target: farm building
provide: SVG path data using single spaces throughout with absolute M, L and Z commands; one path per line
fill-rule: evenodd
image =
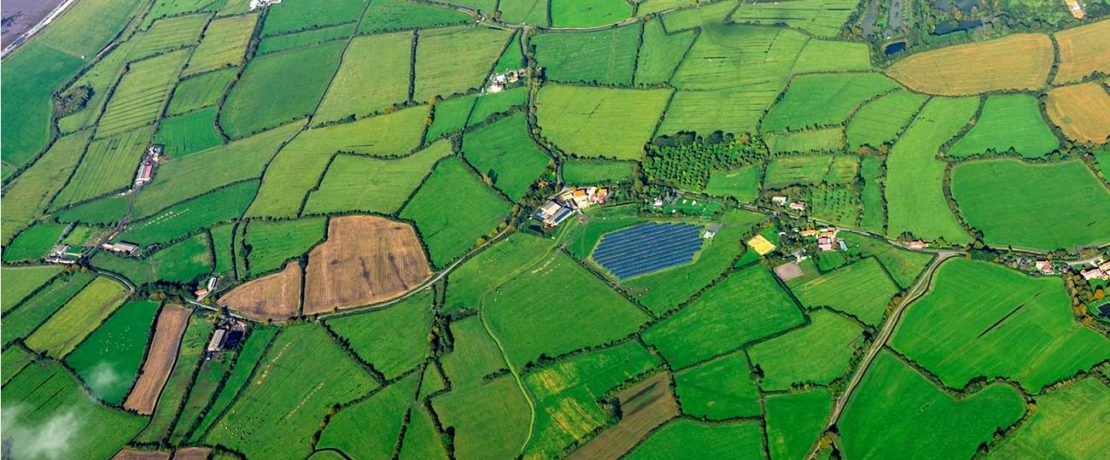
M 120 241 L 122 242 L 110 243 L 105 243 L 101 245 L 102 248 L 109 251 L 117 253 L 132 255 L 136 254 L 139 248 L 136 244 Z

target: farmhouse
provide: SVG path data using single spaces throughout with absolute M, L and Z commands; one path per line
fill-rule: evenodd
M 803 211 L 807 208 L 804 202 L 797 201 L 799 202 L 793 202 L 789 204 L 789 208 L 792 210 L 797 211 Z
M 249 6 L 250 10 L 253 11 L 258 8 L 265 7 L 274 4 L 280 4 L 282 0 L 251 0 Z
M 1054 274 L 1054 270 L 1050 261 L 1044 260 L 1046 261 L 1036 261 L 1035 266 L 1038 272 L 1046 275 L 1050 275 Z
M 1097 280 L 1110 279 L 1110 261 L 1106 261 L 1090 269 L 1080 271 L 1080 275 L 1087 280 Z
M 105 243 L 101 245 L 101 248 L 112 252 L 131 255 L 135 255 L 139 249 L 138 245 L 131 243 L 121 241 L 116 243 Z

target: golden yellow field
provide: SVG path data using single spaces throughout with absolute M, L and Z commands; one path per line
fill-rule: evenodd
M 1049 37 L 1043 34 L 1016 34 L 1004 38 L 971 44 L 948 47 L 916 54 L 897 62 L 886 71 L 889 75 L 913 90 L 926 93 L 951 96 L 970 95 L 991 91 L 1008 90 L 1038 89 L 1044 86 L 1054 59 L 1053 46 Z
M 1096 71 L 1110 74 L 1110 20 L 1103 20 L 1099 22 L 1062 31 L 1055 34 L 1055 38 L 1059 49 L 1059 60 L 1058 69 L 1054 81 L 1057 84 L 1079 81 Z
M 1068 138 L 1081 142 L 1105 144 L 1110 133 L 1110 95 L 1097 81 L 1083 84 L 1063 87 L 1054 89 L 1049 92 L 1046 104 L 1046 110 L 1049 117 L 1064 133 Z
M 229 308 L 245 316 L 257 319 L 284 320 L 298 314 L 301 294 L 301 270 L 298 261 L 291 261 L 285 266 L 284 271 L 253 280 L 236 288 L 218 300 L 218 304 Z

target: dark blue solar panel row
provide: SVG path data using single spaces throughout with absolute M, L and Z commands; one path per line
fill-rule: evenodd
M 592 255 L 592 259 L 621 280 L 689 262 L 700 248 L 702 241 L 699 235 L 702 229 L 699 225 L 679 223 L 647 223 L 608 234 L 603 237 Z

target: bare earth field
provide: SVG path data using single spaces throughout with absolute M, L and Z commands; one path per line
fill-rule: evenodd
M 173 459 L 176 460 L 206 460 L 211 452 L 211 448 L 197 447 L 182 448 L 174 452 Z
M 112 457 L 112 460 L 169 460 L 171 456 L 167 453 L 158 451 L 143 451 L 127 449 L 122 450 Z
M 55 8 L 65 0 L 8 0 L 3 3 L 2 28 L 0 34 L 3 48 L 7 46 L 42 20 Z
M 1095 81 L 1083 84 L 1057 88 L 1049 91 L 1046 106 L 1047 115 L 1064 133 L 1067 137 L 1077 141 L 1104 144 L 1110 134 L 1110 94 Z
M 570 455 L 568 458 L 574 460 L 597 459 L 618 459 L 634 447 L 654 429 L 679 414 L 678 405 L 671 390 L 670 374 L 663 372 L 621 392 L 618 396 L 621 406 L 622 418 L 618 424 L 606 430 Z
M 163 388 L 174 366 L 182 336 L 192 310 L 176 305 L 168 305 L 163 308 L 157 320 L 154 336 L 139 378 L 124 404 L 124 408 L 146 415 L 152 414 Z M 124 457 L 128 458 L 147 458 L 145 457 Z M 116 458 L 120 458 L 118 453 Z
M 1049 36 L 1041 34 L 1016 34 L 1004 38 L 977 43 L 947 47 L 916 54 L 897 62 L 887 70 L 888 74 L 905 85 L 919 92 L 951 96 L 970 95 L 989 91 L 1035 89 L 1043 87 L 1054 59 L 1053 46 Z
M 432 274 L 417 235 L 410 225 L 374 216 L 345 216 L 330 219 L 327 241 L 316 248 L 309 254 L 304 312 L 308 315 L 367 305 L 395 298 L 416 287 Z
M 298 314 L 301 290 L 301 271 L 298 261 L 289 261 L 281 272 L 253 280 L 234 289 L 219 299 L 218 304 L 234 310 L 248 317 L 265 320 L 285 320 Z

